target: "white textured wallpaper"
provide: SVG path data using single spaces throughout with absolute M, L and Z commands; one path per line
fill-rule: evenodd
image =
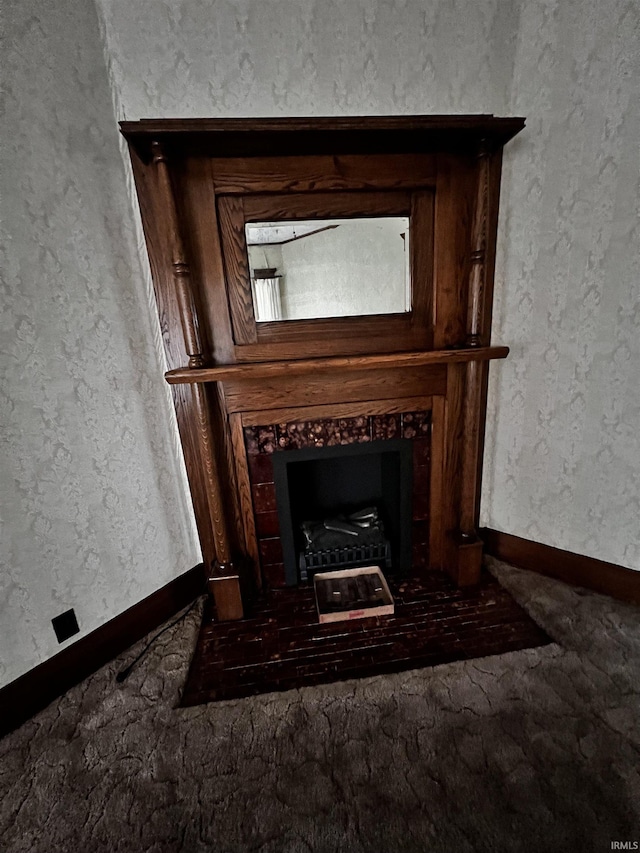
M 482 521 L 493 527 L 638 569 L 640 565 L 640 398 L 640 316 L 638 240 L 639 121 L 637 0 L 348 0 L 97 0 L 92 2 L 12 0 L 6 6 L 5 70 L 7 98 L 2 142 L 6 257 L 0 349 L 3 361 L 2 557 L 0 685 L 59 651 L 49 619 L 73 605 L 84 635 L 199 561 L 197 548 L 150 304 L 147 275 L 115 120 L 147 117 L 494 112 L 527 116 L 527 129 L 506 148 L 497 269 L 495 341 L 512 346 L 510 359 L 493 367 Z
M 0 687 L 60 650 L 50 619 L 74 607 L 83 636 L 199 562 L 201 558 L 182 481 L 181 459 L 176 447 L 172 405 L 162 377 L 163 365 L 154 341 L 154 321 L 146 292 L 100 41 L 94 4 L 62 0 L 51 3 L 22 0 L 5 4 L 6 29 L 3 62 L 6 87 L 6 111 L 2 124 L 2 165 L 3 273 L 0 327 L 2 453 L 0 463 L 1 570 L 0 575 Z
M 522 4 L 510 112 L 527 116 L 527 129 L 507 147 L 506 172 L 502 197 L 494 339 L 513 347 L 509 358 L 493 371 L 487 448 L 483 516 L 486 524 L 516 535 L 640 570 L 640 4 L 635 0 L 538 0 Z

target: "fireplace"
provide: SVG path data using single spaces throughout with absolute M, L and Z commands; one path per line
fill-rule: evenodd
M 304 552 L 302 522 L 349 514 L 372 506 L 378 510 L 390 548 L 390 555 L 371 554 L 374 564 L 384 563 L 385 570 L 395 574 L 408 573 L 413 565 L 427 566 L 429 558 L 429 505 L 431 438 L 431 411 L 406 411 L 384 415 L 361 415 L 245 427 L 244 438 L 251 495 L 251 509 L 257 537 L 261 576 L 266 586 L 279 587 L 307 580 L 316 568 L 331 566 L 330 561 L 303 568 L 301 577 L 301 557 Z M 364 553 L 358 554 L 355 549 L 341 561 L 354 566 L 366 565 Z
M 276 454 L 274 460 L 276 499 L 281 535 L 286 580 L 289 585 L 309 579 L 315 571 L 381 564 L 387 571 L 409 572 L 411 556 L 411 442 L 400 439 L 386 441 L 297 450 Z
M 374 507 L 382 519 L 390 549 L 384 567 L 392 573 L 446 571 L 461 588 L 479 582 L 482 547 L 477 531 L 489 362 L 507 356 L 509 348 L 491 344 L 492 296 L 502 148 L 524 125 L 524 119 L 480 115 L 297 119 L 145 120 L 120 125 L 129 145 L 151 265 L 161 326 L 195 514 L 217 620 L 243 619 L 260 590 L 300 590 L 301 525 Z M 255 295 L 255 271 L 275 270 L 282 311 L 267 313 Z M 349 492 L 350 481 L 367 484 L 359 495 Z M 341 485 L 337 499 L 331 493 L 333 483 Z

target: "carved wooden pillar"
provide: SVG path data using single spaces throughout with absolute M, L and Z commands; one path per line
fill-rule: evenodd
M 478 153 L 476 194 L 472 226 L 471 247 L 471 267 L 469 280 L 467 316 L 467 338 L 466 342 L 468 346 L 487 346 L 489 341 L 485 340 L 486 330 L 483 326 L 484 316 L 484 302 L 486 295 L 486 267 L 490 168 L 490 153 L 484 139 L 479 146 Z
M 458 539 L 458 562 L 457 581 L 459 585 L 470 585 L 479 582 L 482 553 L 482 543 L 477 532 L 478 455 L 480 450 L 480 440 L 483 386 L 486 368 L 482 362 L 471 360 L 466 365 L 465 383 L 460 512 Z M 488 345 L 487 332 L 484 327 L 486 290 L 490 168 L 490 153 L 483 139 L 478 150 L 476 194 L 471 234 L 470 272 L 468 288 L 466 344 L 470 347 L 480 347 Z
M 191 387 L 198 424 L 199 454 L 205 477 L 207 500 L 215 544 L 216 558 L 209 570 L 209 588 L 214 597 L 218 618 L 223 621 L 243 618 L 243 612 L 239 577 L 233 566 L 228 524 L 221 493 L 220 470 L 218 455 L 207 396 L 206 387 L 200 383 L 193 383 Z M 179 310 L 189 369 L 197 369 L 205 366 L 196 305 L 192 289 L 190 272 L 180 231 L 177 211 L 166 157 L 159 142 L 155 141 L 151 145 L 153 162 L 157 171 L 159 191 L 167 218 L 173 279 Z

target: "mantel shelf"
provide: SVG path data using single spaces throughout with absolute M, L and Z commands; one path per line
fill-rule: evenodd
M 443 350 L 410 352 L 350 357 L 334 357 L 289 361 L 273 361 L 222 365 L 205 368 L 180 368 L 165 372 L 165 379 L 170 384 L 190 384 L 228 381 L 265 379 L 322 372 L 330 372 L 348 369 L 361 370 L 391 368 L 416 367 L 439 364 L 448 364 L 472 361 L 482 361 L 505 358 L 509 352 L 509 348 L 505 346 L 487 346 Z

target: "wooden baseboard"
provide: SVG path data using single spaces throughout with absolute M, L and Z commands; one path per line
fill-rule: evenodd
M 0 690 L 0 737 L 13 730 L 75 685 L 126 650 L 206 591 L 206 575 L 204 565 L 199 564 L 124 612 L 9 684 Z
M 640 605 L 640 571 L 635 571 L 618 565 L 535 542 L 489 528 L 480 528 L 480 535 L 485 544 L 485 553 L 518 567 L 541 573 L 573 585 L 584 587 L 620 600 Z

